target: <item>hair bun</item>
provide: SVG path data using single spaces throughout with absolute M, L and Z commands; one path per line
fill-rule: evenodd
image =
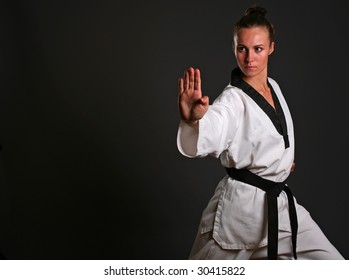
M 248 7 L 250 8 L 246 9 L 245 13 L 246 17 L 248 15 L 252 15 L 261 16 L 265 17 L 267 10 L 262 7 L 255 6 L 251 7 Z

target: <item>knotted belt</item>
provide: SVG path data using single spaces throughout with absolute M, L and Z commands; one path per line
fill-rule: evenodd
M 265 179 L 257 175 L 246 169 L 226 168 L 229 176 L 234 179 L 254 186 L 259 188 L 266 192 L 268 209 L 268 259 L 276 260 L 278 252 L 278 209 L 277 198 L 283 190 L 287 195 L 289 208 L 289 212 L 292 236 L 292 246 L 294 258 L 297 259 L 296 248 L 298 226 L 296 209 L 291 190 L 285 182 L 276 182 Z

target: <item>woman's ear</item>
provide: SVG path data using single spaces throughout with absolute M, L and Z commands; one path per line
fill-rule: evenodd
M 235 45 L 233 41 L 232 44 L 232 50 L 234 54 L 235 56 L 236 54 Z
M 271 55 L 274 51 L 275 46 L 274 42 L 271 42 L 269 51 L 269 55 Z

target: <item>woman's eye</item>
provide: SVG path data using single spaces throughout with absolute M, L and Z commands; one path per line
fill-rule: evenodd
M 255 50 L 257 52 L 261 52 L 263 49 L 260 47 L 256 47 Z
M 239 47 L 236 49 L 240 52 L 242 52 L 246 51 L 246 48 L 245 47 Z

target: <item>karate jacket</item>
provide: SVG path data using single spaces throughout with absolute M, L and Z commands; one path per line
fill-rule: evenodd
M 272 78 L 268 78 L 268 83 L 273 95 L 276 110 L 254 89 L 240 78 L 241 73 L 237 67 L 232 73 L 232 79 L 230 83 L 209 107 L 207 112 L 199 122 L 198 127 L 192 127 L 181 121 L 179 125 L 177 137 L 177 145 L 180 152 L 187 157 L 203 157 L 208 155 L 219 158 L 223 167 L 234 167 L 238 169 L 246 169 L 266 179 L 278 182 L 285 181 L 290 173 L 294 158 L 295 144 L 293 123 L 289 109 L 279 86 Z M 221 180 L 216 188 L 213 196 L 203 212 L 199 229 L 202 234 L 213 230 L 213 237 L 223 249 L 253 249 L 267 245 L 267 213 L 265 192 L 260 189 L 233 179 L 227 175 Z M 286 193 L 282 192 L 278 198 L 279 222 L 279 229 L 291 232 Z M 299 223 L 309 213 L 295 200 Z

